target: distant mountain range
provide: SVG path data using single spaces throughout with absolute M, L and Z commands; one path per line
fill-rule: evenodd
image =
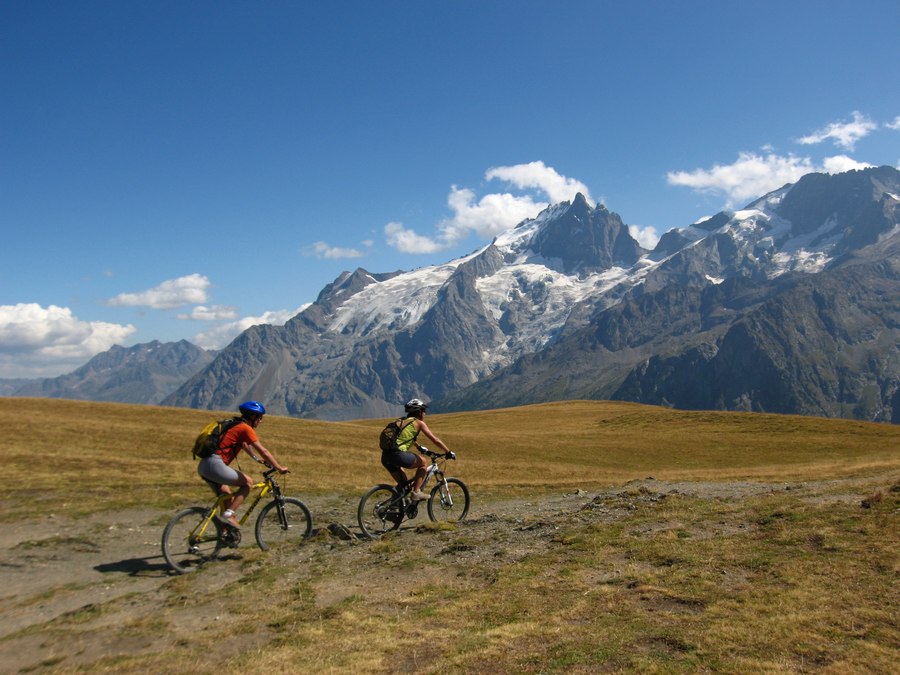
M 205 350 L 184 340 L 174 343 L 162 343 L 155 341 L 126 348 L 117 345 L 93 358 L 85 365 L 68 374 L 52 378 L 33 380 L 7 380 L 0 383 L 0 391 L 5 395 L 72 399 L 143 404 L 157 404 L 170 395 L 190 377 L 211 363 L 216 352 Z
M 315 303 L 283 325 L 251 327 L 219 353 L 184 363 L 183 379 L 160 401 L 166 405 L 227 410 L 246 398 L 261 399 L 273 413 L 333 420 L 392 415 L 412 395 L 431 400 L 436 411 L 494 408 L 541 401 L 576 399 L 619 399 L 684 408 L 779 412 L 900 422 L 900 172 L 889 166 L 835 175 L 810 174 L 737 210 L 667 232 L 651 252 L 638 246 L 620 216 L 577 195 L 506 232 L 478 252 L 445 264 L 397 273 L 346 272 L 322 290 Z M 103 382 L 95 372 L 93 398 L 111 400 L 141 388 Z M 68 390 L 85 392 L 89 365 L 65 377 Z M 44 380 L 39 396 L 57 396 Z

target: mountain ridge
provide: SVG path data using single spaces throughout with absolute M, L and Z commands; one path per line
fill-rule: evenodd
M 591 207 L 582 194 L 551 207 L 498 236 L 481 250 L 441 265 L 380 275 L 361 269 L 341 275 L 310 307 L 282 327 L 269 327 L 267 344 L 234 343 L 207 368 L 165 401 L 170 405 L 232 407 L 242 395 L 263 394 L 277 412 L 303 417 L 345 419 L 393 414 L 404 399 L 416 394 L 447 410 L 581 396 L 654 396 L 667 405 L 745 406 L 751 409 L 789 409 L 793 400 L 801 413 L 847 414 L 845 404 L 838 409 L 804 401 L 790 386 L 776 403 L 758 395 L 711 396 L 694 399 L 675 393 L 691 389 L 675 383 L 675 368 L 665 395 L 646 381 L 660 358 L 678 355 L 714 359 L 728 333 L 755 308 L 773 312 L 794 275 L 817 276 L 856 256 L 858 265 L 890 256 L 898 228 L 900 181 L 896 168 L 880 168 L 835 175 L 812 174 L 761 197 L 746 206 L 667 233 L 652 252 L 639 247 L 620 217 L 602 205 Z M 892 419 L 893 362 L 891 358 L 879 405 L 863 406 L 871 414 Z M 590 349 L 583 331 L 605 332 L 603 341 L 624 341 L 623 349 Z M 882 327 L 881 350 L 894 357 L 897 329 L 891 318 Z M 838 318 L 816 328 L 855 332 Z M 539 374 L 538 363 L 553 363 L 554 375 Z M 761 341 L 766 321 L 758 321 L 751 332 Z M 816 312 L 813 297 L 808 295 L 802 312 Z M 850 349 L 851 345 L 819 338 L 821 344 Z M 877 267 L 854 273 L 876 276 Z M 582 384 L 589 372 L 595 380 L 590 387 Z
M 3 395 L 15 396 L 61 398 L 128 403 L 157 404 L 181 386 L 188 377 L 212 362 L 215 352 L 203 349 L 185 340 L 163 343 L 156 340 L 147 343 L 137 344 L 127 348 L 117 345 L 95 356 L 84 365 L 70 373 L 51 378 L 9 381 Z
M 336 420 L 391 416 L 411 395 L 431 400 L 436 410 L 466 410 L 578 398 L 611 398 L 678 407 L 786 412 L 898 422 L 900 418 L 900 274 L 900 172 L 890 166 L 834 174 L 809 174 L 745 205 L 666 232 L 651 251 L 639 246 L 622 218 L 604 205 L 591 206 L 583 194 L 546 208 L 467 256 L 410 271 L 372 273 L 363 268 L 344 272 L 322 289 L 315 302 L 281 326 L 254 325 L 183 378 L 159 403 L 193 408 L 230 409 L 246 398 L 262 399 L 274 414 Z M 104 395 L 125 395 L 110 382 Z M 2 382 L 4 394 L 22 385 Z M 63 391 L 43 384 L 44 392 Z

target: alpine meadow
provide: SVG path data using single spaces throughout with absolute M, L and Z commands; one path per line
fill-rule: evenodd
M 750 2 L 606 0 L 254 2 L 227 0 L 139 2 L 0 1 L 0 232 L 0 410 L 7 432 L 0 448 L 7 484 L 0 494 L 0 675 L 591 675 L 900 674 L 900 1 L 754 0 Z
M 196 474 L 190 448 L 200 428 L 221 413 L 124 404 L 2 398 L 0 414 L 23 421 L 2 452 L 13 482 L 2 499 L 3 582 L 0 657 L 4 672 L 343 672 L 891 672 L 898 658 L 897 590 L 900 490 L 900 427 L 856 421 L 751 413 L 679 411 L 624 402 L 576 401 L 429 416 L 429 424 L 459 455 L 448 467 L 472 490 L 472 509 L 463 523 L 430 523 L 424 514 L 376 542 L 362 539 L 355 524 L 355 506 L 366 488 L 386 479 L 375 443 L 384 419 L 331 422 L 267 416 L 259 434 L 292 472 L 282 481 L 286 494 L 302 498 L 314 512 L 314 536 L 287 553 L 263 553 L 246 533 L 241 546 L 189 575 L 172 575 L 160 555 L 161 529 L 179 507 L 208 503 L 211 496 Z

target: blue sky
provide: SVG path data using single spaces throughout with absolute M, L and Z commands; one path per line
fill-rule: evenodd
M 548 0 L 263 2 L 9 1 L 0 4 L 0 218 L 4 252 L 0 275 L 0 377 L 52 376 L 71 371 L 111 345 L 187 339 L 209 348 L 220 347 L 253 322 L 283 323 L 344 270 L 394 271 L 447 261 L 486 245 L 495 234 L 580 190 L 619 214 L 643 242 L 725 208 L 736 207 L 809 171 L 840 171 L 867 165 L 900 165 L 900 4 L 896 0 L 683 2 Z

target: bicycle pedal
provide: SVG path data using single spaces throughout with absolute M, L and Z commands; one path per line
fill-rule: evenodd
M 218 522 L 228 530 L 234 530 L 239 531 L 241 526 L 237 526 L 224 517 L 220 515 L 216 515 L 215 518 Z

